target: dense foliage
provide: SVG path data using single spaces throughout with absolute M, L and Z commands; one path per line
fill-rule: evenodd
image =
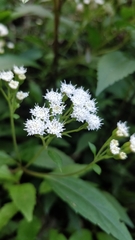
M 129 0 L 31 0 L 27 1 L 7 0 L 0 0 L 0 7 L 0 197 L 0 240 L 19 240 L 135 240 L 135 169 L 134 165 L 135 139 L 135 79 L 135 0 Z M 37 114 L 45 114 L 45 110 L 47 114 L 47 119 L 37 118 Z M 48 96 L 51 91 L 55 96 L 54 101 Z M 66 92 L 70 87 L 70 93 Z

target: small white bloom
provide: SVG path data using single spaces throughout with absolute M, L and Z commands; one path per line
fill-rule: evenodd
M 128 132 L 129 127 L 126 126 L 126 122 L 123 122 L 123 124 L 120 120 L 117 124 L 117 129 L 116 133 L 118 137 L 128 137 L 129 135 L 129 130 Z
M 83 12 L 84 10 L 84 5 L 82 3 L 78 3 L 76 7 L 76 10 L 79 12 Z
M 15 45 L 13 44 L 15 43 L 9 42 L 8 41 L 7 46 L 9 49 L 14 49 Z
M 91 0 L 83 0 L 84 4 L 89 4 Z
M 120 159 L 124 160 L 125 159 L 127 158 L 127 154 L 124 152 L 120 152 L 119 155 Z
M 11 87 L 9 88 L 16 89 L 17 89 L 19 84 L 19 82 L 14 80 L 11 80 L 8 85 Z
M 0 79 L 4 80 L 5 81 L 10 82 L 13 78 L 14 76 L 12 71 L 2 71 L 4 72 L 0 72 Z
M 88 125 L 87 128 L 89 130 L 96 130 L 100 129 L 100 128 L 102 124 L 101 120 L 102 122 L 102 119 L 101 119 L 97 116 L 94 114 L 89 114 L 89 118 L 87 120 Z
M 23 100 L 24 98 L 28 97 L 29 93 L 28 92 L 18 91 L 16 94 L 16 98 L 19 100 Z
M 0 24 L 0 37 L 4 37 L 4 36 L 8 35 L 8 28 L 4 25 L 1 23 Z
M 53 88 L 51 91 L 47 91 L 46 95 L 43 97 L 51 103 L 53 103 L 60 104 L 62 101 L 62 97 L 63 99 L 62 93 L 59 93 L 56 91 L 57 92 L 53 91 Z
M 120 153 L 120 150 L 119 146 L 118 148 L 119 144 L 118 140 L 112 139 L 110 143 L 110 150 L 112 154 L 116 155 Z
M 52 103 L 51 102 L 50 107 L 52 111 L 51 110 L 51 115 L 53 115 L 53 116 L 58 114 L 62 114 L 64 109 L 65 109 L 65 105 L 60 104 L 62 105 L 58 104 Z
M 47 131 L 46 129 L 47 133 L 55 135 L 59 138 L 61 138 L 61 135 L 63 134 L 61 134 L 64 130 L 64 124 L 55 119 L 51 120 L 53 121 L 49 121 L 46 123 Z
M 132 136 L 131 134 L 130 141 L 130 148 L 132 152 L 135 152 L 135 134 L 133 134 Z
M 37 105 L 35 105 L 34 109 L 30 109 L 30 113 L 35 117 L 38 119 L 45 120 L 43 121 L 48 121 L 49 119 L 49 109 L 43 106 L 44 107 L 41 107 Z
M 31 119 L 26 121 L 24 130 L 26 130 L 29 136 L 30 135 L 37 135 L 35 134 L 40 135 L 44 135 L 45 133 L 45 124 L 42 120 L 38 119 Z
M 73 109 L 73 113 L 72 111 L 71 117 L 74 118 L 79 122 L 83 122 L 87 120 L 89 115 L 89 114 L 88 110 L 83 107 L 82 109 L 80 106 L 74 106 Z
M 101 5 L 104 4 L 104 0 L 95 0 L 96 3 Z
M 21 0 L 21 2 L 25 4 L 26 3 L 30 0 Z
M 90 99 L 87 101 L 86 101 L 85 105 L 84 105 L 87 110 L 92 113 L 96 113 L 97 109 L 95 104 L 95 100 L 93 99 L 90 100 Z
M 21 74 L 25 74 L 27 71 L 28 70 L 23 67 L 24 66 L 19 67 L 15 65 L 14 64 L 13 69 L 14 73 L 20 75 Z
M 80 88 L 75 89 L 73 96 L 71 98 L 72 103 L 73 101 L 73 105 L 75 105 L 84 106 L 86 102 L 90 100 L 91 95 L 90 95 L 88 91 L 89 90 L 85 91 L 84 90 L 82 87 Z
M 62 93 L 66 94 L 69 98 L 73 95 L 75 90 L 75 85 L 74 87 L 71 83 L 67 84 L 65 80 L 64 82 L 61 82 L 61 88 L 60 89 Z

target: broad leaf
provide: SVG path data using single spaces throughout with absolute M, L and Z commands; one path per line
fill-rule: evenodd
M 11 165 L 15 163 L 14 159 L 11 158 L 6 152 L 2 151 L 0 151 L 0 166 L 7 164 Z
M 127 76 L 135 71 L 135 60 L 130 57 L 129 59 L 123 52 L 117 51 L 116 52 L 110 53 L 100 58 L 98 65 L 98 80 L 96 94 L 97 95 L 110 85 L 111 85 L 117 81 Z
M 48 149 L 48 154 L 52 161 L 54 161 L 61 172 L 62 163 L 62 159 L 60 155 L 54 150 L 52 149 Z
M 92 240 L 92 235 L 90 231 L 86 229 L 79 229 L 81 230 L 77 231 L 74 233 L 72 235 L 69 239 L 70 240 Z
M 96 147 L 93 143 L 89 142 L 88 143 L 88 144 L 94 156 L 96 155 Z
M 16 240 L 32 240 L 36 239 L 36 237 L 38 233 L 41 226 L 41 224 L 38 218 L 34 217 L 32 221 L 31 222 L 27 222 L 24 218 L 19 224 Z
M 14 203 L 10 202 L 11 203 L 6 203 L 0 210 L 0 231 L 9 221 L 18 211 L 18 210 Z
M 102 232 L 98 232 L 96 236 L 97 238 L 97 240 L 116 240 L 116 238 L 111 237 L 113 236 L 107 235 L 107 234 Z
M 85 218 L 101 227 L 106 233 L 111 234 L 119 240 L 132 240 L 131 236 L 126 227 L 120 220 L 119 214 L 116 210 L 100 191 L 97 189 L 92 185 L 91 184 L 79 179 L 73 178 L 57 178 L 50 176 L 46 178 L 48 179 L 48 181 L 52 187 L 56 194 L 57 194 L 73 208 L 75 212 L 79 213 L 80 214 Z
M 10 186 L 9 189 L 10 195 L 14 203 L 18 209 L 24 216 L 27 220 L 27 221 L 31 221 L 33 217 L 33 210 L 35 205 L 36 199 L 36 193 L 35 189 L 33 185 L 29 183 L 25 183 L 25 184 Z
M 4 181 L 2 180 L 7 181 L 15 182 L 19 179 L 14 175 L 13 175 L 6 165 L 2 165 L 0 168 L 0 180 Z

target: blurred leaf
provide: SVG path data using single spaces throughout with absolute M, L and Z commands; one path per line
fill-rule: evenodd
M 8 167 L 6 165 L 2 165 L 0 168 L 0 180 L 4 181 L 2 180 L 7 181 L 16 182 L 17 180 L 16 176 L 12 174 Z
M 120 14 L 122 18 L 127 19 L 127 20 L 133 17 L 134 17 L 135 13 L 135 9 L 132 7 L 127 7 L 123 6 L 125 7 L 122 6 L 120 10 Z
M 9 20 L 12 13 L 12 12 L 8 10 L 6 11 L 0 11 L 0 20 L 1 22 Z
M 84 170 L 87 166 L 86 164 L 79 164 L 76 163 L 72 164 L 62 167 L 61 170 L 57 169 L 54 170 L 52 174 L 54 173 L 55 176 L 55 173 L 60 173 L 57 175 L 74 175 L 74 177 L 78 177 L 83 175 L 84 173 L 83 169 Z
M 51 191 L 52 191 L 52 189 L 50 185 L 51 184 L 47 184 L 49 183 L 45 180 L 43 181 L 42 181 L 39 187 L 39 193 L 41 194 L 45 194 Z
M 58 240 L 67 240 L 67 238 L 62 234 L 58 233 L 58 231 L 54 229 L 51 229 L 49 235 L 49 239 L 47 240 L 55 240 L 53 239 Z
M 100 175 L 102 171 L 99 165 L 95 164 L 92 166 L 92 169 L 99 175 Z
M 62 163 L 62 159 L 60 155 L 59 154 L 58 155 L 56 151 L 52 149 L 48 149 L 48 154 L 51 159 L 55 162 L 61 172 Z
M 32 240 L 36 239 L 36 237 L 41 227 L 41 224 L 38 218 L 34 217 L 32 221 L 30 222 L 29 222 L 24 219 L 21 221 L 20 221 L 17 233 L 17 238 L 16 236 L 15 240 Z
M 40 85 L 33 81 L 29 81 L 30 96 L 33 100 L 34 101 L 40 103 L 41 103 L 43 98 L 42 97 L 42 92 L 40 86 Z
M 114 238 L 111 236 L 107 234 L 102 232 L 98 232 L 96 236 L 97 238 L 97 240 L 116 240 L 116 238 Z
M 110 85 L 114 84 L 117 81 L 127 76 L 135 71 L 135 60 L 126 56 L 125 54 L 119 51 L 115 51 L 117 52 L 110 53 L 100 58 L 98 65 L 98 80 L 96 94 L 97 95 Z
M 9 189 L 10 195 L 14 203 L 18 209 L 24 216 L 27 220 L 27 221 L 31 221 L 33 218 L 33 210 L 35 205 L 36 197 L 36 192 L 34 186 L 30 183 L 23 183 L 25 184 L 10 186 Z
M 9 156 L 6 152 L 2 151 L 0 151 L 0 166 L 7 164 L 11 165 L 15 163 L 14 159 Z
M 9 221 L 18 211 L 18 210 L 14 203 L 10 202 L 11 203 L 6 203 L 0 210 L 0 231 Z
M 72 234 L 72 236 L 68 239 L 71 240 L 92 240 L 92 235 L 90 231 L 86 229 L 81 229 L 79 230 Z
M 53 193 L 55 192 L 50 192 L 52 193 L 47 193 L 49 194 L 45 195 L 44 202 L 44 208 L 43 206 L 45 214 L 49 214 L 49 212 L 52 207 L 54 203 L 56 203 L 57 198 L 56 194 Z
M 96 137 L 95 133 L 91 133 L 93 132 L 89 133 L 85 133 L 78 139 L 77 143 L 77 147 L 74 154 L 77 154 L 81 152 L 87 148 L 88 148 L 88 142 L 91 141 L 95 141 Z
M 56 178 L 48 175 L 47 179 L 48 181 L 51 185 L 55 193 L 66 202 L 73 208 L 75 212 L 79 213 L 85 218 L 101 227 L 106 233 L 111 234 L 119 240 L 132 240 L 131 236 L 126 227 L 120 220 L 119 214 L 117 211 L 105 197 L 101 192 L 92 185 L 80 179 L 72 178 Z
M 103 193 L 105 196 L 111 203 L 115 208 L 119 214 L 121 220 L 126 223 L 129 227 L 133 228 L 134 226 L 134 225 L 128 216 L 125 209 L 123 208 L 117 200 L 117 199 L 113 197 L 110 193 L 106 192 L 103 192 Z
M 22 65 L 29 66 L 35 66 L 36 68 L 37 64 L 33 61 L 33 59 L 26 57 L 22 57 L 21 55 L 9 54 L 5 54 L 1 56 L 0 57 L 0 71 L 4 70 L 8 70 L 13 68 L 13 65 L 22 66 Z
M 96 152 L 96 147 L 93 143 L 89 142 L 88 143 L 89 147 L 91 150 L 95 158 Z

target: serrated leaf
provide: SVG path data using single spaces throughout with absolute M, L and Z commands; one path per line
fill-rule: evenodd
M 18 211 L 18 210 L 14 203 L 10 202 L 11 203 L 6 203 L 0 210 L 0 231 L 9 221 Z
M 38 218 L 34 217 L 32 221 L 30 222 L 29 222 L 24 219 L 19 223 L 18 231 L 17 232 L 17 236 L 15 240 L 32 240 L 36 239 L 36 237 L 38 233 L 41 226 L 41 224 Z
M 101 192 L 92 185 L 80 179 L 72 178 L 57 178 L 50 176 L 47 179 L 51 185 L 55 193 L 66 202 L 69 204 L 74 211 L 82 215 L 82 216 L 95 224 L 96 224 L 102 228 L 106 233 L 111 234 L 117 239 L 120 240 L 132 240 L 131 236 L 126 227 L 120 220 L 120 219 L 119 215 L 117 211 L 105 197 Z
M 123 52 L 117 51 L 116 52 L 110 53 L 101 57 L 98 64 L 98 80 L 96 94 L 97 95 L 101 92 L 106 88 L 114 83 L 119 80 L 127 76 L 135 71 L 135 60 L 130 57 L 129 59 Z
M 88 143 L 89 147 L 91 150 L 94 156 L 96 155 L 96 147 L 93 143 L 89 142 Z
M 120 204 L 117 200 L 117 199 L 113 197 L 110 193 L 106 192 L 103 192 L 103 193 L 105 196 L 111 203 L 117 210 L 122 221 L 123 221 L 129 226 L 132 228 L 134 227 L 134 225 L 128 216 L 125 209 Z
M 10 195 L 14 203 L 18 209 L 24 216 L 27 220 L 27 221 L 31 221 L 33 217 L 33 211 L 36 201 L 36 192 L 35 188 L 32 184 L 28 183 L 23 183 L 25 184 L 10 186 L 9 189 Z

